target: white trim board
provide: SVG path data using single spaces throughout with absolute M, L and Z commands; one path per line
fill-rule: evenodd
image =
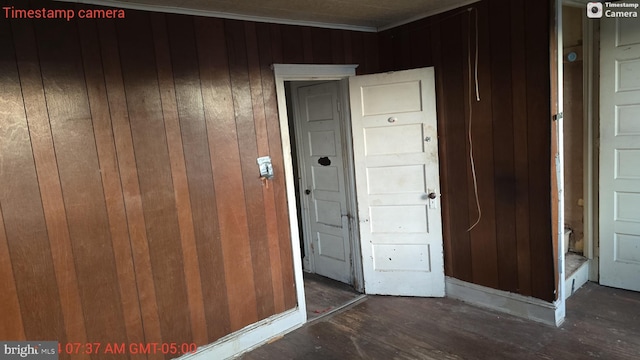
M 559 326 L 564 320 L 566 311 L 565 296 L 565 253 L 563 237 L 564 237 L 565 215 L 564 182 L 564 121 L 561 115 L 556 120 L 551 122 L 556 126 L 557 142 L 557 153 L 555 154 L 556 174 L 557 190 L 558 196 L 556 204 L 552 204 L 552 206 L 557 206 L 557 231 L 556 235 L 557 241 L 557 268 L 556 300 L 554 303 L 555 324 Z M 557 114 L 562 114 L 564 101 L 563 62 L 563 8 L 562 1 L 555 2 L 555 14 L 551 13 L 555 18 L 555 34 L 557 43 L 555 51 L 556 59 L 556 63 L 551 65 L 557 67 L 557 76 L 556 83 L 557 89 L 556 108 Z M 562 314 L 559 319 L 557 314 Z M 552 54 L 554 49 L 551 49 Z
M 306 80 L 310 81 L 319 80 L 340 80 L 346 77 L 355 76 L 355 70 L 359 65 L 355 64 L 345 65 L 326 65 L 304 64 L 274 64 L 270 67 L 274 70 L 276 88 L 279 83 L 279 79 L 283 83 L 284 81 L 301 80 Z M 279 113 L 287 119 L 286 106 L 286 102 L 284 102 L 284 113 L 279 107 Z M 285 100 L 284 88 L 282 93 L 277 93 L 278 96 L 282 95 L 282 100 Z M 281 105 L 279 100 L 278 105 Z M 282 123 L 282 117 L 280 117 Z
M 560 306 L 559 300 L 551 303 L 535 298 L 486 287 L 466 282 L 450 277 L 446 277 L 446 296 L 455 299 L 477 306 L 501 312 L 553 326 L 559 326 L 563 323 L 565 316 L 564 306 Z
M 301 310 L 299 307 L 280 314 L 274 315 L 268 318 L 248 326 L 238 331 L 226 336 L 211 344 L 206 345 L 199 348 L 196 353 L 183 355 L 178 359 L 187 360 L 226 359 L 235 357 L 241 354 L 254 349 L 266 343 L 272 339 L 276 338 L 296 329 L 303 325 L 306 320 L 306 310 Z
M 568 6 L 579 7 L 585 7 L 586 10 L 586 4 L 590 1 L 588 0 L 562 0 L 562 5 Z
M 589 260 L 589 280 L 598 282 L 599 278 L 599 217 L 599 207 L 598 203 L 599 189 L 599 150 L 598 146 L 599 136 L 599 23 L 585 17 L 583 21 L 583 90 L 584 134 L 583 140 L 584 148 L 584 172 L 583 176 L 584 182 L 584 209 L 583 220 L 584 224 L 583 233 L 584 238 L 583 253 Z

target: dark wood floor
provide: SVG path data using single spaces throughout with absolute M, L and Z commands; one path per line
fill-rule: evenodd
M 307 312 L 307 319 L 310 320 L 323 316 L 358 298 L 362 295 L 357 292 L 349 285 L 317 275 L 309 273 L 304 273 L 304 282 Z
M 640 293 L 612 289 L 589 283 L 575 293 L 567 302 L 568 314 L 566 321 L 560 328 L 556 328 L 482 309 L 448 298 L 432 299 L 397 297 L 370 297 L 355 306 L 307 325 L 270 344 L 261 347 L 243 356 L 245 360 L 266 359 L 480 359 L 640 359 Z

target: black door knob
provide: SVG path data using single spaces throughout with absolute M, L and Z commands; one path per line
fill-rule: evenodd
M 311 192 L 311 190 L 307 189 L 305 191 L 306 196 L 307 194 L 308 196 Z
M 430 199 L 434 199 L 438 196 L 434 193 L 436 192 L 432 192 L 428 194 L 428 196 Z

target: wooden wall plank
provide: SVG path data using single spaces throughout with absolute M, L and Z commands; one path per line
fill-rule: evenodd
M 253 109 L 253 114 L 255 125 L 258 156 L 263 156 L 270 153 L 269 148 L 269 142 L 266 121 L 265 107 L 260 65 L 258 43 L 255 24 L 251 23 L 246 23 L 245 29 L 247 50 L 247 57 Z M 284 305 L 281 264 L 278 240 L 278 224 L 273 190 L 273 186 L 269 186 L 269 182 L 264 182 L 262 188 L 264 207 L 266 233 L 268 244 L 267 249 L 270 261 L 269 267 L 271 274 L 273 312 L 277 313 L 284 310 Z
M 201 346 L 209 342 L 207 322 L 213 326 L 220 326 L 228 312 L 224 295 L 224 277 L 216 279 L 212 274 L 221 273 L 222 267 L 213 255 L 220 252 L 219 242 L 214 242 L 219 236 L 215 211 L 215 194 L 209 190 L 213 187 L 200 87 L 192 18 L 184 16 L 169 16 L 171 27 L 168 31 L 164 15 L 151 13 L 159 86 L 176 203 L 187 290 L 193 342 Z M 200 268 L 208 275 L 206 283 L 209 291 L 207 300 L 221 306 L 210 306 L 209 317 L 205 316 L 205 309 Z M 185 162 L 187 162 L 183 145 L 184 143 L 189 157 L 189 173 Z M 196 231 L 202 247 L 198 248 L 196 240 Z M 198 253 L 206 260 L 203 264 L 200 260 Z M 171 34 L 171 50 L 167 33 Z M 181 136 L 181 119 L 184 141 Z M 222 332 L 229 328 L 221 326 Z M 224 316 L 215 316 L 218 311 Z M 190 187 L 193 203 L 190 198 Z M 214 270 L 209 268 L 218 265 Z
M 512 292 L 518 292 L 518 264 L 517 252 L 515 211 L 516 187 L 515 171 L 514 167 L 513 114 L 512 98 L 511 59 L 511 48 L 503 44 L 511 44 L 510 28 L 512 24 L 497 19 L 508 19 L 510 15 L 510 0 L 494 0 L 489 5 L 489 13 L 492 20 L 490 25 L 491 47 L 491 72 L 500 76 L 493 76 L 491 85 L 493 122 L 493 150 L 496 203 L 495 212 L 497 253 L 499 284 L 499 288 Z
M 250 90 L 252 101 L 253 116 L 254 120 L 258 155 L 269 154 L 268 134 L 266 126 L 266 120 L 262 79 L 261 74 L 258 38 L 258 33 L 264 34 L 267 40 L 262 42 L 262 46 L 266 47 L 265 51 L 270 52 L 270 35 L 268 29 L 268 24 L 245 22 L 244 26 L 248 74 L 250 83 Z M 264 190 L 268 189 L 265 185 Z
M 140 12 L 127 12 L 127 22 L 118 22 L 118 39 L 132 136 L 136 161 L 152 269 L 163 341 L 180 343 L 189 342 L 192 337 L 186 285 L 184 275 L 184 266 L 173 186 L 161 104 L 149 14 Z
M 313 54 L 311 63 L 318 64 L 330 64 L 333 62 L 332 45 L 332 35 L 331 30 L 327 29 L 319 28 L 315 27 L 311 29 L 311 34 L 312 54 Z
M 33 161 L 30 147 L 18 72 L 16 61 L 11 29 L 9 21 L 0 21 L 0 46 L 3 50 L 0 54 L 0 82 L 2 86 L 0 93 L 0 100 L 2 111 L 0 111 L 0 159 L 0 190 L 0 207 L 0 278 L 4 279 L 0 284 L 0 308 L 3 314 L 3 320 L 0 324 L 0 339 L 13 340 L 26 340 L 24 328 L 10 251 L 8 245 L 9 240 L 5 227 L 5 220 L 2 209 L 6 195 L 5 191 L 11 191 L 7 176 L 15 176 L 5 164 L 15 163 L 15 158 L 23 157 L 23 162 L 30 164 L 33 174 Z M 42 229 L 44 221 L 41 208 L 39 213 L 30 215 L 35 218 L 39 215 Z M 32 197 L 40 195 L 32 194 Z
M 440 178 L 441 205 L 444 257 L 445 275 L 454 276 L 453 263 L 455 259 L 452 247 L 452 240 L 451 213 L 452 215 L 451 203 L 448 197 L 443 194 L 449 194 L 453 191 L 450 186 L 450 164 L 447 151 L 443 150 L 449 148 L 448 142 L 447 127 L 443 122 L 438 127 L 439 166 Z M 440 71 L 440 67 L 443 62 L 441 54 L 442 43 L 441 42 L 441 29 L 440 24 L 430 21 L 429 26 L 430 34 L 424 34 L 425 37 L 430 36 L 431 49 L 430 50 L 433 54 L 433 64 L 437 68 L 435 81 L 436 91 L 437 94 L 443 93 L 445 81 L 443 71 Z M 447 117 L 445 97 L 440 96 L 436 96 L 436 104 L 438 117 L 445 120 Z
M 512 63 L 512 83 L 511 88 L 513 103 L 512 115 L 513 123 L 513 147 L 516 184 L 515 191 L 515 225 L 517 244 L 518 284 L 518 292 L 528 296 L 532 295 L 531 285 L 532 271 L 530 251 L 529 214 L 529 205 L 528 138 L 527 134 L 528 122 L 526 111 L 521 111 L 527 107 L 526 64 L 525 21 L 524 2 L 518 1 L 511 3 L 510 23 Z
M 269 247 L 263 195 L 263 185 L 268 187 L 270 180 L 261 181 L 256 160 L 258 158 L 257 139 L 254 119 L 252 95 L 248 69 L 246 37 L 244 23 L 237 21 L 225 21 L 227 40 L 227 45 L 230 68 L 230 77 L 234 102 L 236 126 L 238 133 L 238 143 L 240 154 L 245 201 L 249 228 L 249 239 L 251 246 L 251 261 L 253 265 L 255 289 L 259 319 L 263 319 L 274 313 L 273 289 L 270 271 L 264 271 L 270 267 Z
M 351 32 L 351 47 L 352 63 L 359 64 L 358 68 L 356 70 L 356 74 L 359 75 L 367 74 L 367 70 L 365 64 L 364 34 L 358 32 Z
M 302 49 L 298 49 L 298 51 L 302 51 L 303 57 L 303 63 L 308 64 L 313 63 L 314 59 L 313 39 L 312 32 L 313 28 L 306 26 L 296 27 L 296 30 L 301 32 L 302 36 Z
M 469 176 L 467 163 L 468 153 L 467 145 L 463 146 L 459 141 L 467 143 L 466 112 L 466 102 L 468 94 L 464 92 L 464 76 L 465 66 L 462 54 L 463 47 L 459 44 L 464 41 L 461 31 L 461 17 L 453 17 L 445 20 L 434 20 L 439 22 L 441 63 L 435 63 L 442 75 L 442 94 L 446 94 L 440 114 L 440 124 L 445 128 L 447 148 L 441 151 L 447 153 L 447 163 L 448 173 L 446 177 L 448 183 L 447 188 L 443 188 L 442 199 L 447 202 L 449 211 L 448 216 L 451 232 L 450 244 L 451 248 L 450 260 L 453 271 L 452 276 L 465 281 L 473 281 L 471 262 L 471 250 L 470 237 L 467 230 L 472 224 L 471 218 L 468 211 L 468 206 L 472 195 L 468 193 L 467 180 Z
M 270 50 L 272 57 L 270 57 L 270 61 L 272 61 L 272 64 L 279 63 L 284 63 L 283 46 L 284 41 L 281 30 L 282 26 L 278 24 L 269 24 L 270 36 L 271 49 Z
M 257 50 L 253 46 L 253 31 L 247 31 L 248 60 L 250 69 L 251 90 L 253 99 L 254 120 L 256 124 L 259 154 L 271 154 L 273 160 L 275 156 L 270 147 L 267 115 L 273 116 L 272 102 L 265 96 L 269 93 L 269 84 L 274 85 L 273 81 L 269 81 L 272 77 L 272 71 L 269 67 L 269 63 L 274 57 L 272 52 L 273 46 L 277 48 L 278 40 L 273 38 L 273 32 L 267 31 L 274 25 L 256 24 Z M 280 227 L 282 223 L 287 223 L 280 220 L 276 205 L 275 183 L 270 186 L 263 186 L 263 194 L 269 239 L 269 255 L 271 262 L 271 274 L 274 298 L 274 309 L 277 314 L 285 310 L 285 302 L 283 267 L 280 249 Z
M 415 43 L 412 43 L 412 39 L 414 34 L 411 30 L 411 23 L 407 26 L 403 26 L 399 31 L 400 32 L 399 41 L 397 41 L 394 47 L 395 51 L 394 56 L 394 60 L 396 68 L 404 70 L 411 68 L 412 62 L 412 54 L 416 45 Z
M 306 59 L 304 50 L 303 39 L 303 32 L 301 27 L 289 25 L 282 25 L 278 26 L 280 30 L 282 42 L 282 63 L 297 64 L 304 63 Z M 307 54 L 307 59 L 311 54 Z
M 162 338 L 155 286 L 153 279 L 145 222 L 142 205 L 137 166 L 133 146 L 133 141 L 129 121 L 128 107 L 122 74 L 115 22 L 109 21 L 99 21 L 98 26 L 107 94 L 117 155 L 129 231 L 130 241 L 133 257 L 145 339 L 146 342 L 162 342 Z M 149 358 L 161 358 L 156 355 Z
M 238 134 L 236 127 L 226 45 L 224 21 L 217 19 L 196 18 L 195 21 L 202 90 L 213 172 L 220 226 L 228 300 L 230 304 L 230 322 L 232 332 L 256 321 L 258 316 L 251 258 L 247 255 L 251 253 L 244 196 L 242 185 L 242 174 L 238 144 Z
M 37 52 L 36 37 L 30 21 L 12 21 L 12 27 L 25 113 L 15 113 L 15 138 L 14 149 L 2 154 L 15 154 L 15 158 L 9 160 L 2 174 L 8 177 L 3 183 L 8 185 L 1 188 L 6 191 L 2 204 L 6 229 L 22 311 L 26 338 L 31 339 L 55 338 L 61 341 L 86 341 L 84 317 L 78 310 L 82 308 L 80 298 L 67 223 L 44 94 Z M 26 113 L 27 124 L 18 121 Z M 46 225 L 40 221 L 40 215 L 44 213 Z
M 529 217 L 530 221 L 530 252 L 532 264 L 536 264 L 532 271 L 532 290 L 533 296 L 549 301 L 555 300 L 554 284 L 551 224 L 551 194 L 550 181 L 551 177 L 549 163 L 551 147 L 550 131 L 551 115 L 550 109 L 549 20 L 549 7 L 525 2 L 525 25 L 527 93 L 528 136 L 529 154 L 529 198 L 536 201 L 530 201 Z
M 354 32 L 344 32 L 343 35 L 344 60 L 345 65 L 346 64 L 354 64 L 353 58 L 352 45 L 352 33 Z
M 104 191 L 103 197 L 106 205 L 112 244 L 114 255 L 127 339 L 128 343 L 139 343 L 144 341 L 144 336 L 137 289 L 134 274 L 134 268 L 122 190 L 110 114 L 96 25 L 95 21 L 89 20 L 78 23 L 82 52 L 83 64 L 92 123 L 95 136 L 95 141 Z M 147 358 L 143 354 L 135 358 Z
M 364 47 L 364 51 L 365 55 L 364 62 L 364 70 L 367 74 L 371 74 L 379 72 L 379 63 L 378 56 L 379 52 L 378 45 L 378 37 L 377 33 L 363 33 Z
M 0 286 L 0 307 L 3 311 L 3 320 L 0 324 L 0 337 L 6 341 L 22 341 L 26 340 L 20 307 L 10 255 L 7 238 L 4 225 L 4 217 L 0 206 L 0 275 L 4 280 Z M 1 137 L 6 134 L 0 134 Z
M 381 49 L 379 56 L 379 61 L 380 71 L 385 72 L 395 68 L 394 63 L 394 58 L 393 54 L 392 49 L 394 43 L 394 39 L 396 35 L 397 29 L 390 29 L 378 35 L 379 48 Z
M 293 260 L 291 244 L 289 216 L 284 175 L 284 164 L 275 87 L 275 80 L 273 72 L 270 68 L 271 64 L 281 62 L 279 47 L 285 46 L 284 41 L 280 42 L 277 37 L 278 33 L 282 33 L 289 27 L 283 26 L 280 32 L 276 31 L 271 33 L 272 53 L 269 52 L 268 39 L 259 35 L 259 43 L 264 44 L 259 49 L 259 53 L 265 108 L 269 147 L 274 169 L 273 190 L 277 217 L 279 238 L 279 245 L 285 309 L 290 309 L 296 306 L 297 300 L 293 270 Z
M 463 22 L 469 27 L 467 33 L 471 38 L 471 51 L 464 56 L 466 60 L 468 55 L 473 59 L 476 49 L 474 48 L 476 27 L 478 32 L 478 83 L 480 102 L 476 98 L 474 75 L 475 69 L 475 62 L 471 62 L 472 74 L 464 73 L 471 77 L 471 81 L 466 82 L 472 89 L 467 89 L 468 95 L 472 98 L 471 105 L 473 109 L 473 123 L 472 127 L 473 153 L 477 178 L 478 198 L 483 215 L 477 225 L 470 231 L 471 241 L 473 280 L 478 284 L 498 289 L 499 281 L 496 239 L 495 196 L 493 154 L 490 150 L 493 146 L 493 118 L 491 108 L 492 96 L 491 87 L 492 77 L 490 65 L 491 53 L 489 30 L 489 17 L 486 3 L 476 4 L 474 11 L 460 14 L 463 18 Z M 469 204 L 471 223 L 475 222 L 478 213 L 472 181 L 469 181 L 469 195 L 472 200 Z M 474 22 L 476 10 L 478 14 L 478 23 Z
M 35 26 L 45 95 L 63 197 L 76 272 L 82 307 L 74 310 L 83 312 L 86 324 L 87 342 L 126 342 L 126 336 L 115 262 L 98 158 L 86 89 L 77 29 L 60 22 L 51 23 L 36 22 Z
M 336 64 L 345 64 L 344 43 L 343 39 L 345 31 L 334 29 L 331 32 L 331 54 L 332 56 L 331 63 Z
M 433 38 L 430 36 L 429 31 L 435 31 L 431 27 L 433 23 L 431 18 L 426 18 L 410 24 L 410 30 L 413 37 L 419 36 L 418 42 L 419 46 L 414 46 L 411 53 L 411 68 L 414 68 L 428 66 L 433 66 L 432 55 L 433 57 L 432 44 Z

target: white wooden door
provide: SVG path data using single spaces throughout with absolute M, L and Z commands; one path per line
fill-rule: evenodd
M 353 77 L 349 81 L 357 198 L 365 293 L 374 294 L 443 297 L 445 288 L 444 281 L 443 251 L 440 202 L 434 71 L 432 67 L 420 69 Z
M 603 18 L 601 20 L 601 60 L 600 150 L 600 188 L 599 195 L 600 209 L 599 216 L 600 233 L 600 283 L 604 285 L 632 290 L 640 291 L 640 23 L 637 19 Z
M 336 81 L 299 87 L 294 87 L 294 99 L 297 103 L 298 119 L 297 124 L 297 147 L 300 159 L 301 185 L 304 213 L 305 241 L 309 244 L 308 255 L 311 269 L 317 274 L 346 283 L 351 283 L 351 257 L 346 194 L 345 190 L 344 171 L 338 91 L 338 83 Z

